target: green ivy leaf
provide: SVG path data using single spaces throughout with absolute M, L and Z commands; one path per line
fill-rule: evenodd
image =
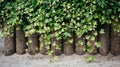
M 100 33 L 100 34 L 104 34 L 105 33 L 103 28 L 102 30 L 101 28 Z

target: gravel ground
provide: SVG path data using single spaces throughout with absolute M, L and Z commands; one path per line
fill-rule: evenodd
M 84 56 L 86 56 L 86 54 L 81 56 L 82 55 L 78 55 L 74 54 L 70 56 L 68 56 L 62 55 L 58 57 L 58 60 L 53 63 L 51 63 L 48 61 L 54 57 L 42 55 L 41 54 L 31 55 L 28 54 L 20 55 L 15 54 L 11 56 L 4 56 L 3 52 L 4 46 L 3 40 L 0 35 L 0 67 L 120 67 L 120 56 L 114 56 L 110 54 L 107 56 L 102 56 L 98 54 L 97 56 L 97 60 L 93 62 L 88 63 L 84 61 Z

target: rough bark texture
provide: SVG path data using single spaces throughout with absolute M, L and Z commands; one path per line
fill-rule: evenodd
M 99 40 L 101 43 L 101 47 L 99 48 L 99 52 L 100 54 L 105 56 L 109 54 L 110 48 L 110 42 L 109 38 L 110 40 L 109 36 L 110 38 L 109 32 L 110 28 L 109 30 L 109 25 L 104 25 L 103 28 L 105 29 L 105 33 L 104 34 L 100 34 L 99 36 Z
M 42 34 L 40 36 L 40 53 L 44 55 L 48 55 L 47 54 L 48 49 L 46 48 L 47 44 L 45 42 L 45 37 L 44 36 L 46 35 Z
M 82 35 L 82 37 L 78 37 L 76 34 L 75 41 L 75 50 L 76 54 L 81 55 L 85 54 L 85 51 L 83 51 L 83 48 L 86 48 L 86 44 L 85 39 Z M 80 42 L 78 41 L 82 41 L 83 43 L 83 45 L 78 43 Z
M 8 56 L 14 54 L 16 52 L 16 48 L 14 47 L 16 47 L 15 38 L 15 29 L 13 29 L 13 33 L 12 30 L 12 29 L 7 30 L 9 31 L 10 35 L 7 36 L 5 36 L 4 41 L 4 50 L 5 56 Z M 7 24 L 8 23 L 4 22 L 4 27 L 8 26 L 7 25 Z M 12 37 L 11 34 L 12 34 L 13 34 Z
M 95 44 L 95 42 L 99 41 L 98 40 L 98 36 L 96 36 L 94 41 L 90 40 L 88 40 L 90 43 L 93 50 L 91 51 L 93 52 L 89 52 L 90 55 L 94 55 L 98 53 L 98 49 Z M 93 32 L 95 31 L 91 32 L 91 36 L 95 33 Z
M 16 52 L 15 49 L 15 40 L 14 36 L 8 36 L 4 38 L 4 46 L 5 44 L 4 49 L 5 56 L 8 56 L 14 54 Z
M 26 53 L 25 49 L 26 51 L 26 40 L 25 35 L 23 30 L 22 25 L 17 25 L 16 28 L 16 53 L 19 54 L 25 54 Z M 18 29 L 18 30 L 17 31 L 17 29 Z
M 97 40 L 95 38 L 95 41 L 88 41 L 91 43 L 93 50 L 93 51 L 88 54 L 93 55 L 94 55 L 98 53 L 98 49 L 95 45 L 95 43 Z
M 112 28 L 111 33 L 111 54 L 116 56 L 119 55 L 120 55 L 120 36 L 117 35 L 120 34 L 120 33 L 114 32 Z
M 69 39 L 73 39 L 74 41 L 74 37 L 72 36 L 71 38 L 67 38 L 67 39 L 63 41 L 63 52 L 64 54 L 70 56 L 68 55 L 72 55 L 75 51 L 75 44 L 73 40 L 73 43 L 69 43 L 68 41 Z
M 39 52 L 39 35 L 37 33 L 33 33 L 35 34 L 30 34 L 32 35 L 28 36 L 28 53 L 32 55 L 34 55 Z
M 53 55 L 54 55 L 58 56 L 62 54 L 62 40 L 57 40 L 54 36 L 51 40 L 51 50 L 53 51 Z M 60 49 L 55 48 L 58 46 Z M 55 44 L 57 45 L 54 45 Z

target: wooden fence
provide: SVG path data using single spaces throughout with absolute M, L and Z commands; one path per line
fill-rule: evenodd
M 59 45 L 61 49 L 58 50 L 54 47 L 56 46 L 50 45 L 50 49 L 53 51 L 53 55 L 57 55 L 58 56 L 62 54 L 62 53 L 66 55 L 73 55 L 71 54 L 75 53 L 79 55 L 82 55 L 88 52 L 84 51 L 83 50 L 83 46 L 84 48 L 89 47 L 86 44 L 87 41 L 89 41 L 92 45 L 93 48 L 95 48 L 91 53 L 88 54 L 94 55 L 99 53 L 100 54 L 104 56 L 108 55 L 110 53 L 116 56 L 119 55 L 120 55 L 120 36 L 118 36 L 119 33 L 114 32 L 109 25 L 105 25 L 101 27 L 105 29 L 105 34 L 98 34 L 98 35 L 95 39 L 94 41 L 86 40 L 84 36 L 80 37 L 80 38 L 75 35 L 73 35 L 73 39 L 74 39 L 73 43 L 67 43 L 67 39 L 65 40 L 59 40 L 58 42 L 54 36 L 51 40 L 51 44 L 53 44 L 55 42 Z M 44 36 L 46 35 L 42 34 L 40 35 L 36 33 L 31 35 L 26 38 L 25 35 L 24 31 L 22 30 L 22 26 L 20 25 L 16 26 L 20 28 L 19 30 L 15 30 L 14 36 L 5 37 L 4 40 L 4 46 L 5 44 L 4 52 L 6 56 L 7 56 L 11 55 L 15 53 L 20 54 L 24 54 L 26 53 L 26 49 L 28 49 L 28 51 L 27 52 L 32 55 L 35 55 L 36 53 L 40 53 L 44 55 L 46 55 L 46 53 L 48 50 L 46 49 L 46 45 L 44 40 Z M 100 41 L 102 43 L 102 47 L 100 48 L 96 48 L 95 45 L 94 46 L 95 42 L 96 41 Z M 83 41 L 83 45 L 77 45 L 77 44 L 79 40 L 82 40 Z M 26 43 L 28 41 L 30 40 L 33 42 L 27 44 L 29 45 L 27 47 Z M 42 46 L 40 49 L 41 44 Z

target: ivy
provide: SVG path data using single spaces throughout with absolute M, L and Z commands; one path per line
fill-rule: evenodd
M 73 41 L 73 40 L 69 38 L 72 37 L 71 33 L 75 32 L 78 37 L 80 37 L 83 35 L 85 35 L 85 39 L 95 40 L 95 38 L 98 34 L 97 32 L 98 24 L 109 24 L 113 25 L 115 31 L 120 32 L 120 26 L 118 22 L 120 18 L 120 1 L 114 0 L 80 0 L 82 1 L 76 0 L 21 0 L 9 0 L 11 1 L 5 0 L 1 0 L 0 3 L 0 23 L 0 27 L 3 27 L 3 36 L 6 36 L 11 35 L 11 31 L 13 34 L 14 27 L 19 24 L 23 25 L 23 27 L 26 37 L 34 33 L 45 34 L 45 42 L 48 44 L 50 44 L 50 40 L 53 36 L 54 35 L 57 40 L 64 39 L 70 39 L 68 40 L 71 44 Z M 92 49 L 89 43 L 88 43 L 89 48 L 85 49 L 88 51 L 94 50 Z M 101 34 L 105 33 L 104 32 L 104 29 L 102 29 L 98 32 Z M 95 46 L 100 47 L 100 43 L 98 41 Z M 93 35 L 89 35 L 89 32 L 93 32 Z M 81 41 L 78 42 L 82 45 L 84 43 Z M 3 26 L 6 21 L 6 25 L 4 28 Z M 57 49 L 60 49 L 58 48 L 60 47 L 56 46 Z M 45 47 L 49 49 L 51 47 Z M 50 32 L 55 31 L 52 33 Z M 49 50 L 48 55 L 50 52 Z M 88 34 L 88 35 L 86 35 L 85 34 Z

